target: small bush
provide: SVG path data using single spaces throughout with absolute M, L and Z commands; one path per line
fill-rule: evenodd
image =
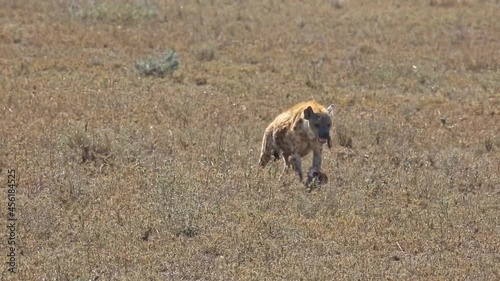
M 154 75 L 152 76 L 164 77 L 168 74 L 172 74 L 178 68 L 179 64 L 179 60 L 177 51 L 172 50 L 166 50 L 161 56 L 157 57 L 150 57 L 143 61 L 136 62 L 135 65 L 136 69 L 143 75 L 147 76 Z

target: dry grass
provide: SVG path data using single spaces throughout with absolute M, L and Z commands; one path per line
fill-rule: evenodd
M 0 2 L 0 118 L 2 187 L 7 168 L 16 168 L 21 178 L 19 187 L 18 274 L 9 275 L 2 266 L 3 280 L 500 280 L 500 27 L 498 1 L 356 1 L 116 1 L 17 0 Z M 278 182 L 281 163 L 259 172 L 257 165 L 261 137 L 266 126 L 284 107 L 311 98 L 336 105 L 335 148 L 325 153 L 324 168 L 331 182 L 309 194 L 292 176 Z M 179 52 L 179 69 L 164 78 L 140 75 L 133 65 L 136 61 L 169 48 Z M 1 196 L 1 206 L 6 206 L 6 196 Z

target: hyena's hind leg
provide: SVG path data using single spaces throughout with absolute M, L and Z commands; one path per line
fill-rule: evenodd
M 272 131 L 270 131 L 266 130 L 263 137 L 262 144 L 261 152 L 259 162 L 259 166 L 264 167 L 268 164 L 267 163 L 271 160 L 271 157 L 276 155 L 276 150 L 273 143 L 273 135 Z
M 291 157 L 291 163 L 301 183 L 303 181 L 302 166 L 301 162 L 301 158 L 300 154 L 296 152 Z
M 280 150 L 279 148 L 275 148 L 272 150 L 272 154 L 274 158 L 274 161 L 276 161 L 280 159 Z
M 280 180 L 286 173 L 287 175 L 290 171 L 290 165 L 291 167 L 290 158 L 290 154 L 284 153 L 283 152 L 284 165 L 282 173 L 280 177 Z

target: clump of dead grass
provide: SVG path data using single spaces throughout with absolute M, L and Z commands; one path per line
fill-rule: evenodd
M 149 19 L 157 17 L 159 14 L 159 10 L 158 6 L 148 1 L 133 1 L 129 0 L 121 1 L 106 0 L 86 1 L 68 0 L 68 11 L 71 17 L 78 18 L 83 20 L 98 21 L 103 21 L 128 23 L 144 19 Z

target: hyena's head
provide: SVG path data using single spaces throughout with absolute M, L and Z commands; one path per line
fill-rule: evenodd
M 314 133 L 318 141 L 322 144 L 327 143 L 330 149 L 332 145 L 331 143 L 330 130 L 332 126 L 333 109 L 333 105 L 330 105 L 327 109 L 329 113 L 319 112 L 315 113 L 310 106 L 304 110 L 304 118 L 309 121 L 309 127 Z

